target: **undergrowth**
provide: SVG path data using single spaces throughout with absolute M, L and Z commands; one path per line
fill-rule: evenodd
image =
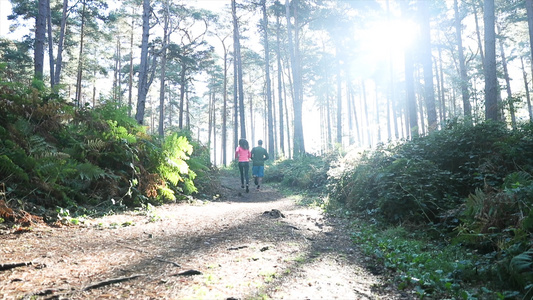
M 504 124 L 488 122 L 476 126 L 452 124 L 447 128 L 412 140 L 389 145 L 382 145 L 370 151 L 334 151 L 322 157 L 306 156 L 295 159 L 277 161 L 267 167 L 265 179 L 292 190 L 303 204 L 317 205 L 332 213 L 338 212 L 354 221 L 353 234 L 354 243 L 392 274 L 399 288 L 413 290 L 422 299 L 533 299 L 533 293 L 533 145 L 533 124 L 525 124 L 514 130 L 507 129 Z
M 392 145 L 383 145 L 371 151 L 354 153 L 350 152 L 332 165 L 328 174 L 329 210 L 344 209 L 353 217 L 387 229 L 381 230 L 360 228 L 354 238 L 388 268 L 399 273 L 401 286 L 414 286 L 421 297 L 463 299 L 530 299 L 533 295 L 533 225 L 533 124 L 525 124 L 514 130 L 506 128 L 504 124 L 488 122 L 474 126 L 457 124 L 422 137 Z M 411 224 L 409 233 L 405 232 L 404 224 Z
M 148 204 L 156 205 L 188 199 L 189 195 L 206 192 L 212 179 L 213 169 L 207 148 L 192 139 L 189 132 L 168 132 L 165 138 L 147 135 L 146 128 L 127 115 L 127 108 L 108 100 L 101 99 L 102 104 L 93 108 L 76 108 L 56 94 L 51 93 L 43 88 L 28 87 L 0 81 L 0 181 L 5 187 L 5 198 L 9 206 L 44 216 L 46 220 L 76 218 L 98 213 L 103 214 L 126 207 L 140 207 Z
M 361 249 L 363 253 L 373 258 L 388 270 L 393 272 L 395 280 L 400 289 L 413 289 L 420 299 L 428 298 L 434 299 L 515 299 L 520 296 L 520 292 L 501 284 L 503 282 L 496 280 L 485 280 L 497 272 L 497 266 L 491 265 L 492 257 L 465 248 L 457 244 L 450 244 L 435 239 L 431 236 L 426 235 L 423 230 L 397 226 L 382 227 L 358 221 L 353 227 L 353 241 Z

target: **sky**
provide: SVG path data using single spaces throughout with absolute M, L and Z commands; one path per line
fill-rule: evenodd
M 0 0 L 0 37 L 7 37 L 8 32 L 9 28 L 9 24 L 7 18 L 11 11 L 11 5 L 9 0 Z

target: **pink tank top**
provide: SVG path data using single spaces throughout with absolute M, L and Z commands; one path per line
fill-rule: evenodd
M 245 149 L 244 149 L 239 146 L 239 147 L 236 148 L 235 155 L 239 162 L 248 162 L 251 157 L 251 153 L 249 150 Z

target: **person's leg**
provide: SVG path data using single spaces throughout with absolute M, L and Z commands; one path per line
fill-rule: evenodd
M 246 184 L 246 192 L 249 192 L 249 164 L 250 163 L 246 162 L 244 164 L 244 173 Z
M 241 188 L 244 188 L 244 163 L 240 162 L 238 164 L 239 168 L 241 184 Z
M 252 175 L 254 179 L 254 183 L 257 187 L 258 183 L 258 178 L 259 166 L 253 166 L 252 169 Z
M 258 191 L 260 188 L 261 183 L 262 185 L 262 180 L 264 176 L 264 166 L 258 166 L 257 177 L 257 187 Z

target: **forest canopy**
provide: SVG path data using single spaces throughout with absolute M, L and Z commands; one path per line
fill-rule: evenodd
M 380 143 L 406 139 L 444 128 L 448 122 L 458 119 L 476 125 L 487 119 L 503 121 L 513 128 L 532 118 L 529 88 L 531 78 L 530 1 L 459 0 L 439 1 L 228 1 L 123 1 L 121 6 L 101 0 L 69 1 L 45 1 L 11 0 L 11 11 L 0 24 L 0 59 L 3 63 L 2 78 L 9 82 L 30 82 L 35 78 L 50 90 L 79 107 L 97 107 L 111 101 L 126 109 L 129 115 L 148 128 L 148 133 L 163 136 L 175 130 L 187 129 L 210 148 L 214 165 L 227 165 L 239 138 L 263 139 L 268 150 L 278 157 L 292 157 L 307 153 L 322 153 L 339 146 L 374 147 Z

